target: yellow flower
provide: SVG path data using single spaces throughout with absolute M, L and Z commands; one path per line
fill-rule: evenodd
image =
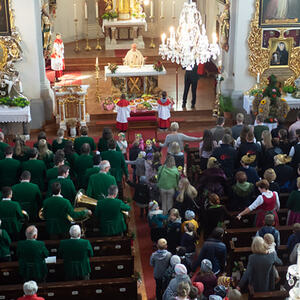
M 286 99 L 282 98 L 281 97 L 281 101 L 287 102 L 286 101 Z
M 261 103 L 262 105 L 266 104 L 266 100 L 262 100 Z
M 260 111 L 262 114 L 263 110 L 264 109 L 259 109 L 259 113 Z

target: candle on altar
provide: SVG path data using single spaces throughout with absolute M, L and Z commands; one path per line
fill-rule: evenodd
M 153 15 L 153 0 L 151 0 L 150 3 L 150 16 L 152 19 Z
M 175 18 L 175 1 L 173 1 L 172 4 L 172 18 Z
M 74 20 L 77 20 L 77 5 L 78 4 L 74 3 Z
M 163 14 L 164 10 L 163 12 L 164 4 L 163 0 L 161 2 L 161 18 L 163 18 Z
M 161 35 L 162 45 L 165 46 L 165 44 L 166 34 L 164 33 Z
M 84 5 L 85 20 L 86 19 L 88 19 L 88 15 L 87 6 L 87 2 L 85 2 Z
M 98 3 L 98 0 L 96 0 L 95 4 L 96 14 L 96 19 L 100 18 L 99 17 Z
M 98 67 L 99 66 L 98 57 L 97 55 L 96 60 L 96 67 Z
M 259 85 L 260 81 L 260 73 L 257 73 L 257 82 Z

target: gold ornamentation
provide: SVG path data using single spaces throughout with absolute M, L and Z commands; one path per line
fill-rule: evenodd
M 255 7 L 255 13 L 254 17 L 251 22 L 251 29 L 250 34 L 248 40 L 249 52 L 249 71 L 251 75 L 256 77 L 259 72 L 261 75 L 261 84 L 267 84 L 267 77 L 270 75 L 266 71 L 270 69 L 270 48 L 262 48 L 262 43 L 263 29 L 259 27 L 259 22 L 260 0 L 256 0 Z M 286 75 L 290 76 L 285 80 L 284 85 L 292 85 L 296 79 L 300 76 L 300 47 L 294 47 L 293 44 L 289 52 L 290 56 L 289 66 L 284 67 L 280 66 L 280 70 L 291 70 L 292 75 Z M 287 31 L 292 29 L 288 28 L 272 28 L 272 30 L 280 31 L 280 35 L 278 39 L 285 39 L 284 34 Z M 273 66 L 272 71 L 278 69 Z
M 8 57 L 8 53 L 6 45 L 1 39 L 0 42 L 0 70 L 3 70 L 5 68 L 7 61 Z

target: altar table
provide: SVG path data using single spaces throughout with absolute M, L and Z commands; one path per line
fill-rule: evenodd
M 105 66 L 105 79 L 106 81 L 108 76 L 112 78 L 112 88 L 120 89 L 121 93 L 125 92 L 129 95 L 133 95 L 133 94 L 137 95 L 145 93 L 150 93 L 158 85 L 158 81 L 157 77 L 161 75 L 166 75 L 167 73 L 165 68 L 163 66 L 163 71 L 159 72 L 154 70 L 152 65 L 148 64 L 143 66 L 139 68 L 134 68 L 127 66 L 122 65 L 118 66 L 118 68 L 115 73 L 111 73 L 107 66 Z

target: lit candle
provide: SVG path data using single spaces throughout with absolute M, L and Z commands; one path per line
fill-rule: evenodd
M 257 73 L 257 82 L 259 85 L 260 81 L 260 73 Z
M 161 2 L 161 18 L 163 18 L 163 9 L 164 5 L 163 0 Z
M 147 6 L 149 5 L 149 0 L 144 0 L 144 5 Z
M 217 36 L 215 32 L 212 34 L 213 42 L 213 44 L 217 44 Z
M 85 2 L 84 7 L 85 19 L 88 19 L 88 15 L 87 6 L 87 2 Z
M 96 57 L 96 67 L 100 66 L 99 65 L 98 61 L 98 57 Z
M 173 1 L 172 4 L 172 18 L 175 18 L 175 1 Z
M 164 47 L 165 45 L 166 34 L 164 32 L 161 37 L 162 43 Z
M 74 20 L 78 19 L 77 18 L 77 6 L 75 2 L 74 4 Z
M 151 0 L 150 3 L 150 17 L 153 17 L 153 1 Z
M 96 19 L 100 18 L 99 17 L 98 3 L 98 0 L 96 0 L 95 5 L 96 5 L 95 10 L 96 8 Z

